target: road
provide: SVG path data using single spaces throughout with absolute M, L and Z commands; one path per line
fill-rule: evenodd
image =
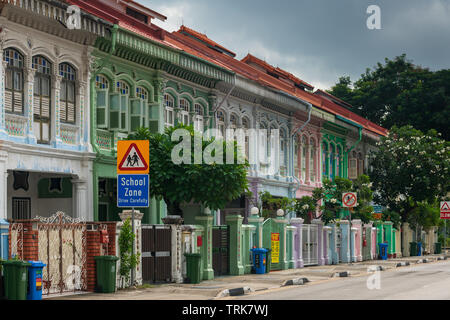
M 403 267 L 387 271 L 379 272 L 380 277 L 379 285 L 379 289 L 369 289 L 367 284 L 368 280 L 372 288 L 378 286 L 375 277 L 361 276 L 346 278 L 338 278 L 317 283 L 312 283 L 301 286 L 286 287 L 263 292 L 256 292 L 250 295 L 236 297 L 240 300 L 315 300 L 319 299 L 326 300 L 417 300 L 450 300 L 450 260 L 431 263 L 419 264 L 409 267 Z

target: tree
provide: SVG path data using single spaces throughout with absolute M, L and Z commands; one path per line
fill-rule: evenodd
M 353 85 L 349 77 L 341 77 L 337 83 L 328 92 L 352 105 L 352 111 L 386 128 L 390 128 L 394 125 L 401 126 L 409 124 L 422 131 L 434 129 L 442 133 L 446 140 L 450 140 L 450 133 L 448 122 L 450 115 L 450 69 L 442 70 L 434 72 L 416 65 L 411 61 L 407 60 L 405 54 L 390 60 L 385 58 L 385 64 L 378 63 L 373 70 L 368 68 Z
M 180 124 L 171 128 L 166 128 L 164 134 L 151 134 L 148 129 L 142 128 L 127 138 L 131 140 L 149 140 L 150 150 L 150 161 L 149 165 L 150 175 L 150 196 L 155 197 L 159 200 L 163 199 L 167 205 L 169 213 L 173 215 L 183 215 L 180 204 L 193 202 L 214 210 L 224 208 L 227 203 L 239 197 L 248 190 L 248 183 L 246 178 L 248 165 L 247 159 L 241 165 L 237 161 L 241 151 L 236 141 L 228 142 L 213 138 L 201 140 L 201 145 L 199 149 L 203 155 L 207 147 L 213 145 L 218 147 L 211 152 L 211 156 L 217 156 L 216 161 L 206 165 L 203 160 L 200 164 L 195 164 L 195 143 L 189 143 L 186 150 L 180 148 L 179 153 L 176 148 L 180 143 L 184 141 L 182 136 L 172 142 L 172 136 L 176 130 L 186 130 L 177 132 L 186 133 L 194 142 L 194 135 L 202 137 L 201 133 L 194 131 L 193 127 Z M 225 151 L 228 146 L 233 154 L 234 164 L 227 164 L 227 155 Z M 177 164 L 172 159 L 173 154 L 177 156 L 184 156 L 187 161 Z M 222 156 L 220 150 L 224 150 Z
M 373 181 L 376 202 L 385 206 L 392 211 L 400 213 L 403 222 L 413 218 L 413 222 L 426 227 L 428 221 L 433 221 L 433 210 L 428 210 L 430 205 L 435 207 L 438 201 L 443 200 L 450 190 L 450 143 L 440 138 L 438 133 L 434 130 L 429 130 L 426 135 L 410 126 L 398 128 L 394 126 L 387 137 L 382 137 L 378 145 L 378 151 L 371 155 L 373 159 L 371 163 L 372 169 L 370 175 Z M 418 218 L 417 214 L 424 215 Z

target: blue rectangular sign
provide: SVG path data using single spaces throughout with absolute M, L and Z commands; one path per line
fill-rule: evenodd
M 128 175 L 124 174 L 125 175 L 118 175 L 117 192 L 117 207 L 132 207 L 145 208 L 149 207 L 149 174 L 132 174 Z

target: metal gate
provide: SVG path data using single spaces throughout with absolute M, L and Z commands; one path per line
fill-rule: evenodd
M 229 227 L 225 225 L 226 226 L 213 226 L 212 241 L 212 252 L 214 275 L 216 276 L 225 275 L 229 275 Z
M 310 265 L 318 265 L 318 226 L 313 224 L 311 225 L 306 224 L 302 226 L 302 252 L 304 264 L 305 266 Z
M 67 216 L 62 212 L 58 212 L 49 218 L 37 217 L 38 222 L 38 259 L 47 265 L 43 269 L 42 279 L 43 281 L 43 294 L 61 293 L 87 289 L 86 250 L 86 223 L 80 220 Z
M 169 225 L 142 225 L 142 272 L 143 282 L 152 283 L 171 282 L 172 278 L 171 273 L 172 266 L 171 242 L 172 231 Z
M 342 261 L 341 254 L 341 229 L 340 227 L 336 227 L 336 242 L 337 260 L 338 260 L 337 263 L 340 263 Z

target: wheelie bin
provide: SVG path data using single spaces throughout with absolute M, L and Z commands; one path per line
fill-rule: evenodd
M 96 292 L 107 293 L 114 293 L 116 290 L 116 263 L 119 258 L 115 256 L 96 256 L 94 257 L 96 264 L 96 269 L 97 279 L 95 288 Z
M 197 284 L 201 282 L 201 274 L 202 276 L 201 267 L 201 254 L 199 253 L 185 253 L 186 261 L 186 268 L 187 266 L 186 275 L 187 279 L 186 280 L 187 283 Z

